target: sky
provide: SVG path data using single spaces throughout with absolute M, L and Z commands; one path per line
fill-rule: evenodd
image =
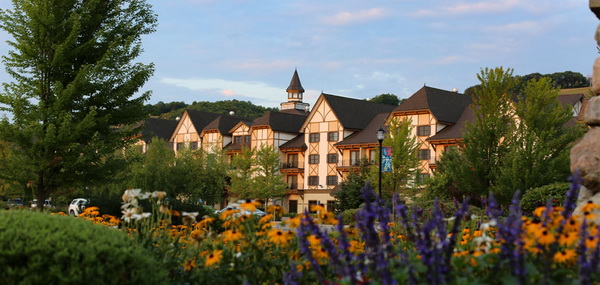
M 154 75 L 142 89 L 154 92 L 149 103 L 180 101 L 190 104 L 195 101 L 241 100 L 268 107 L 278 107 L 287 97 L 286 89 L 296 68 L 305 91 L 304 101 L 313 105 L 321 92 L 359 99 L 366 99 L 385 93 L 395 94 L 400 98 L 408 98 L 424 85 L 447 90 L 457 88 L 460 92 L 478 83 L 477 74 L 484 68 L 504 67 L 513 68 L 515 75 L 572 71 L 591 76 L 593 62 L 598 55 L 594 35 L 599 21 L 590 10 L 588 0 L 382 0 L 375 1 L 349 0 L 317 1 L 313 0 L 148 0 L 158 17 L 157 32 L 143 37 L 144 52 L 137 61 L 156 64 Z M 2 30 L 0 34 L 0 54 L 7 55 L 9 35 Z M 0 67 L 0 83 L 13 80 Z M 0 8 L 10 8 L 10 1 L 1 0 Z

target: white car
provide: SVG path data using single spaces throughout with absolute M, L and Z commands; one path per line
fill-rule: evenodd
M 235 214 L 238 215 L 254 215 L 260 217 L 267 215 L 267 213 L 258 209 L 255 209 L 255 211 L 251 212 L 247 210 L 243 209 L 241 209 L 237 203 L 232 203 L 234 204 L 229 205 L 222 209 L 214 212 L 216 213 L 214 214 L 219 214 L 228 210 L 239 210 L 240 212 Z
M 70 203 L 68 207 L 68 211 L 69 215 L 77 217 L 79 215 L 84 211 L 87 206 L 89 202 L 90 201 L 84 198 L 76 198 Z
M 48 198 L 44 202 L 44 208 L 47 209 L 54 209 L 55 207 Z M 30 208 L 33 209 L 37 208 L 37 199 L 33 199 L 32 203 L 31 204 Z

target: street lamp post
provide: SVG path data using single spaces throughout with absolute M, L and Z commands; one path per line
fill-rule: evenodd
M 381 200 L 382 190 L 382 160 L 383 156 L 382 149 L 382 143 L 385 137 L 385 131 L 381 126 L 376 132 L 378 143 L 379 141 L 379 151 L 380 155 L 379 160 L 379 186 L 378 184 L 379 196 Z

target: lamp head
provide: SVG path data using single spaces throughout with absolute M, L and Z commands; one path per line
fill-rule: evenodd
M 376 131 L 377 139 L 380 143 L 381 142 L 384 140 L 385 136 L 385 130 L 381 127 Z

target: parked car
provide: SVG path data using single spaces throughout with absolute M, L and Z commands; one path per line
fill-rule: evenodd
M 55 207 L 48 198 L 44 202 L 44 208 L 50 209 L 54 209 Z M 30 207 L 33 209 L 37 208 L 37 199 L 33 199 L 33 200 Z
M 89 200 L 84 198 L 77 198 L 73 200 L 72 201 L 68 207 L 68 211 L 69 215 L 77 217 L 78 216 L 84 211 L 89 203 Z
M 21 198 L 16 198 L 8 200 L 7 199 L 6 203 L 8 207 L 12 208 L 16 207 L 21 208 L 24 206 L 23 202 Z
M 233 203 L 235 204 L 231 204 L 220 210 L 215 211 L 216 215 L 226 211 L 231 210 L 239 210 L 240 212 L 235 214 L 238 215 L 254 215 L 260 217 L 267 215 L 267 213 L 258 209 L 255 209 L 255 211 L 250 211 L 243 209 L 241 209 L 237 203 Z

